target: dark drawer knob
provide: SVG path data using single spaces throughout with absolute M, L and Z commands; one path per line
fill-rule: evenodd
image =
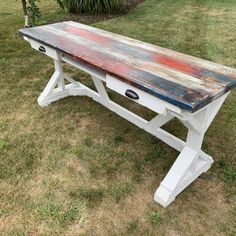
M 42 46 L 40 46 L 38 50 L 41 52 L 45 53 L 46 51 L 46 49 Z
M 139 99 L 139 97 L 137 93 L 132 90 L 128 89 L 127 89 L 125 93 L 126 96 L 132 99 Z

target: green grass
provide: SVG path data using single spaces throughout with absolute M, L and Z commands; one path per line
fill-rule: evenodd
M 0 2 L 0 112 L 0 235 L 7 235 L 210 235 L 236 235 L 236 182 L 235 178 L 236 168 L 235 158 L 236 148 L 236 91 L 232 92 L 207 133 L 202 148 L 215 158 L 215 163 L 210 170 L 191 185 L 165 210 L 153 201 L 154 192 L 174 161 L 178 153 L 152 136 L 129 123 L 87 97 L 72 97 L 57 102 L 45 108 L 40 108 L 35 101 L 53 72 L 53 64 L 50 59 L 32 50 L 29 45 L 18 37 L 18 29 L 23 26 L 23 19 L 19 1 L 11 0 Z M 236 2 L 232 0 L 147 0 L 126 15 L 94 25 L 101 28 L 230 66 L 236 67 L 236 30 Z M 54 1 L 41 0 L 40 5 L 43 15 L 40 23 L 44 23 L 59 20 L 66 15 L 58 7 Z M 132 103 L 109 91 L 112 99 L 148 118 L 152 117 L 153 113 Z M 187 130 L 176 119 L 164 127 L 181 138 L 185 137 Z M 92 86 L 88 76 L 66 65 L 64 69 L 76 79 L 83 77 L 86 84 Z
M 161 221 L 161 218 L 158 212 L 154 211 L 153 210 L 150 214 L 150 218 L 152 223 L 155 224 L 156 224 Z

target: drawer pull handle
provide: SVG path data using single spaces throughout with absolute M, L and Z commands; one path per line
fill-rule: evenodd
M 137 93 L 129 89 L 127 89 L 125 93 L 126 96 L 132 99 L 139 99 L 139 97 Z
M 41 52 L 45 53 L 46 51 L 46 49 L 42 46 L 40 46 L 38 50 Z

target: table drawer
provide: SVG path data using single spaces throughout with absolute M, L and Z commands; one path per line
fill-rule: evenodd
M 58 60 L 59 58 L 58 54 L 56 50 L 47 46 L 36 41 L 32 39 L 24 37 L 29 43 L 30 43 L 31 47 L 44 54 L 45 54 L 50 57 L 54 59 Z
M 106 83 L 107 87 L 128 98 L 133 101 L 150 109 L 160 114 L 165 114 L 167 110 L 166 109 L 165 102 L 164 102 L 158 98 L 151 95 L 141 90 L 119 80 L 107 74 L 106 79 Z

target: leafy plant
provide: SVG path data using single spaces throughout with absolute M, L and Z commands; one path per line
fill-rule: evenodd
M 154 224 L 158 223 L 161 219 L 161 218 L 158 212 L 154 211 L 153 210 L 150 214 L 150 218 L 152 223 Z
M 22 4 L 23 14 L 24 12 L 25 23 L 25 27 L 28 27 L 29 25 L 35 25 L 36 21 L 37 20 L 41 17 L 41 13 L 39 8 L 36 3 L 36 2 L 40 0 L 21 0 Z M 30 20 L 30 24 L 29 23 Z
M 116 11 L 120 11 L 125 10 L 125 9 L 127 5 L 127 0 L 56 0 L 59 5 L 62 9 L 71 13 L 93 13 L 91 14 L 98 13 L 102 13 Z
M 29 17 L 30 21 L 31 24 L 34 25 L 35 25 L 36 21 L 37 20 L 41 17 L 41 13 L 39 8 L 36 3 L 36 2 L 40 0 L 28 0 L 28 4 L 29 4 L 27 7 Z
M 65 207 L 64 208 L 62 204 L 54 203 L 45 203 L 38 207 L 36 213 L 39 220 L 51 219 L 52 220 L 58 224 L 59 226 L 63 228 L 67 226 L 71 223 L 75 221 L 77 219 L 79 219 L 80 215 L 79 209 L 78 207 L 71 204 Z
M 7 144 L 5 141 L 0 139 L 0 151 L 4 150 Z

